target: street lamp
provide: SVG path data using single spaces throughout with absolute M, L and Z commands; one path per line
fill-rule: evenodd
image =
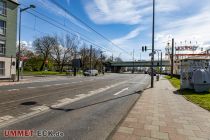
M 103 61 L 103 52 L 106 52 L 104 51 L 100 51 L 101 55 L 101 73 L 104 74 Z
M 35 5 L 31 5 L 28 7 L 24 8 L 20 8 L 19 13 L 19 40 L 18 53 L 18 80 L 17 80 L 19 83 L 20 75 L 20 67 L 19 69 L 20 65 L 20 47 L 21 43 L 20 45 L 21 35 L 21 16 L 22 12 L 32 8 L 36 8 Z
M 154 62 L 154 40 L 155 26 L 155 0 L 153 0 L 153 16 L 152 31 L 152 48 L 151 63 L 151 88 L 155 87 L 154 86 L 154 72 L 153 68 Z

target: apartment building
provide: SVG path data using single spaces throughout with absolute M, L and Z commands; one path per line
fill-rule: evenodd
M 10 78 L 12 74 L 16 74 L 16 46 L 17 22 L 17 18 L 18 4 L 16 0 L 0 0 L 0 79 L 9 78 Z

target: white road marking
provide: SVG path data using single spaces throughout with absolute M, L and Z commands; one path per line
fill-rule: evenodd
M 88 94 L 79 94 L 75 96 L 78 96 L 72 99 L 70 98 L 66 98 L 56 101 L 58 102 L 50 106 L 53 108 L 56 108 L 72 103 L 88 97 L 92 96 L 96 94 L 98 94 L 105 91 L 109 89 L 117 86 L 121 84 L 126 83 L 124 82 L 126 81 L 122 82 L 109 86 L 104 87 L 106 88 L 101 88 L 93 91 L 89 91 Z
M 49 87 L 53 85 L 43 85 L 45 86 L 41 86 L 44 87 Z
M 9 89 L 11 90 L 7 90 L 10 91 L 18 91 L 20 89 Z
M 63 83 L 63 85 L 68 85 L 70 83 Z
M 74 83 L 79 83 L 77 82 L 71 82 Z
M 47 106 L 43 105 L 41 106 L 36 106 L 31 108 L 31 110 L 37 111 L 38 110 L 40 111 L 47 110 L 50 108 Z
M 128 90 L 128 88 L 124 88 L 126 89 L 123 89 L 120 91 L 114 94 L 115 96 L 118 95 L 123 92 L 127 90 Z
M 29 89 L 33 89 L 37 87 L 35 87 L 26 87 Z
M 0 120 L 6 121 L 11 119 L 15 117 L 8 115 L 5 116 L 1 117 L 0 116 Z
M 2 128 L 11 124 L 13 124 L 17 122 L 19 122 L 26 119 L 31 117 L 34 116 L 38 115 L 45 112 L 50 111 L 50 107 L 46 106 L 47 105 L 37 106 L 39 107 L 30 108 L 34 111 L 17 117 L 9 116 L 9 115 L 1 117 L 0 118 L 0 128 Z M 80 95 L 73 99 L 69 98 L 66 98 L 59 100 L 61 102 L 58 102 L 50 106 L 56 108 L 56 107 L 60 107 L 68 104 L 74 102 L 78 101 L 87 97 L 92 96 L 96 94 L 100 93 L 111 88 L 118 86 L 121 84 L 125 83 L 127 81 L 124 81 L 110 86 L 106 86 L 105 88 L 96 89 L 98 90 L 88 92 L 88 94 L 78 94 Z M 4 103 L 0 103 L 1 104 L 11 103 L 14 102 L 23 100 L 28 99 L 44 96 L 47 94 L 43 95 L 21 99 L 13 101 L 11 101 Z M 2 121 L 4 122 L 1 122 Z
M 56 86 L 63 85 L 61 84 L 53 84 Z

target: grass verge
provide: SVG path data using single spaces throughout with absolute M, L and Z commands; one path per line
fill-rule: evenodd
M 169 76 L 165 76 L 165 78 L 169 80 L 172 85 L 176 88 L 177 88 L 179 94 L 181 94 L 188 100 L 194 103 L 199 105 L 201 107 L 205 109 L 210 111 L 210 92 L 197 93 L 193 90 L 181 90 L 180 92 L 180 79 L 174 77 L 172 78 Z
M 69 73 L 63 72 L 62 73 L 53 71 L 31 71 L 33 72 L 29 71 L 24 71 L 23 74 L 25 76 L 31 76 L 46 75 L 55 75 L 62 76 L 69 75 L 73 75 L 73 72 Z M 82 73 L 77 73 L 79 75 Z

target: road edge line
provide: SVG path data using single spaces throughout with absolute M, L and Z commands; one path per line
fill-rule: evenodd
M 134 102 L 129 108 L 126 112 L 125 114 L 119 122 L 113 129 L 109 135 L 108 134 L 107 138 L 104 139 L 108 140 L 111 140 L 113 136 L 122 123 L 126 118 L 130 112 L 136 104 L 137 102 L 140 98 L 143 92 L 144 91 L 139 91 L 135 93 L 139 93 L 139 95 L 135 101 Z
M 122 123 L 126 118 L 130 112 L 136 104 L 138 100 L 139 100 L 142 95 L 142 93 L 150 87 L 150 85 L 146 86 L 142 91 L 136 91 L 134 92 L 139 93 L 139 95 L 135 101 L 127 111 L 120 121 L 119 122 L 113 129 L 110 133 L 105 139 L 106 140 L 112 140 L 113 135 L 117 132 L 117 130 L 120 126 Z

